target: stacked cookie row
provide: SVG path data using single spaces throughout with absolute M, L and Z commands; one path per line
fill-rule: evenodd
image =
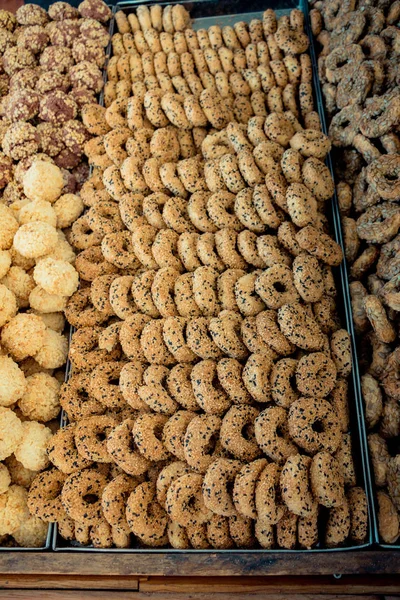
M 385 543 L 394 543 L 400 535 L 399 509 L 400 458 L 397 440 L 400 433 L 398 320 L 399 300 L 400 156 L 400 142 L 398 134 L 400 119 L 399 72 L 399 23 L 400 11 L 398 3 L 383 2 L 367 3 L 351 1 L 346 3 L 316 2 L 311 12 L 315 34 L 321 45 L 319 66 L 327 110 L 331 120 L 329 133 L 336 151 L 336 165 L 339 182 L 337 187 L 346 247 L 346 258 L 350 264 L 351 290 L 355 328 L 360 337 L 362 385 L 369 435 L 368 439 L 378 492 L 380 536 Z
M 128 19 L 117 13 L 120 31 L 112 41 L 117 55 L 110 60 L 111 85 L 106 84 L 106 107 L 89 106 L 83 121 L 95 137 L 84 146 L 94 171 L 80 192 L 88 210 L 72 226 L 69 240 L 80 250 L 75 263 L 82 286 L 69 300 L 65 315 L 76 328 L 71 341 L 72 377 L 62 388 L 61 401 L 71 423 L 52 438 L 48 456 L 55 467 L 36 477 L 29 495 L 30 510 L 44 520 L 59 522 L 61 536 L 99 547 L 140 545 L 185 548 L 273 547 L 310 548 L 321 542 L 330 546 L 363 542 L 367 537 L 368 515 L 365 493 L 358 485 L 353 463 L 349 427 L 347 379 L 351 371 L 350 339 L 338 323 L 332 267 L 342 262 L 341 249 L 329 235 L 324 205 L 333 193 L 333 182 L 323 161 L 330 147 L 313 107 L 310 63 L 299 10 L 277 21 L 273 11 L 265 11 L 263 20 L 195 32 L 188 26 L 189 18 L 183 7 L 140 7 Z M 327 520 L 325 536 L 319 539 L 319 527 Z
M 79 190 L 88 173 L 88 166 L 83 153 L 83 144 L 89 137 L 79 117 L 84 102 L 93 102 L 103 82 L 99 67 L 105 63 L 104 47 L 110 37 L 102 24 L 110 18 L 110 10 L 101 2 L 83 2 L 78 10 L 62 2 L 53 5 L 48 13 L 37 5 L 22 6 L 15 16 L 4 10 L 0 11 L 1 92 L 0 219 L 0 394 L 2 438 L 0 456 L 1 461 L 0 530 L 3 545 L 44 546 L 49 524 L 29 514 L 27 503 L 28 489 L 35 475 L 48 467 L 47 445 L 58 425 L 60 406 L 59 394 L 68 352 L 67 336 L 63 334 L 65 323 L 63 312 L 69 298 L 78 288 L 78 274 L 74 267 L 75 254 L 66 237 L 67 230 L 84 209 Z

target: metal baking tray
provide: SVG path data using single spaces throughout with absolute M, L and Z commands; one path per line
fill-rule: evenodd
M 321 544 L 310 550 L 296 549 L 292 550 L 275 548 L 245 550 L 241 549 L 217 550 L 213 549 L 203 550 L 190 549 L 180 550 L 169 548 L 153 548 L 133 547 L 126 549 L 111 548 L 100 549 L 63 540 L 58 533 L 57 524 L 53 531 L 53 547 L 54 551 L 71 552 L 136 553 L 149 553 L 153 554 L 178 553 L 235 554 L 244 552 L 257 555 L 274 553 L 285 554 L 339 552 L 362 549 L 371 546 L 374 540 L 373 533 L 374 515 L 371 499 L 371 479 L 368 461 L 366 459 L 366 436 L 362 416 L 362 402 L 358 366 L 356 358 L 354 334 L 346 264 L 342 263 L 340 267 L 333 269 L 338 292 L 337 307 L 342 323 L 350 333 L 352 345 L 353 367 L 349 383 L 350 430 L 352 434 L 353 455 L 356 471 L 358 485 L 363 486 L 367 494 L 369 517 L 368 535 L 366 541 L 360 545 L 349 545 L 338 548 L 326 548 Z M 309 23 L 307 0 L 284 0 L 277 2 L 269 0 L 199 0 L 193 1 L 183 0 L 180 4 L 184 4 L 191 14 L 193 29 L 207 28 L 213 25 L 230 25 L 239 20 L 249 22 L 255 18 L 262 18 L 263 11 L 272 7 L 278 16 L 289 13 L 293 8 L 300 8 L 305 13 L 306 29 L 311 41 L 311 31 Z M 326 125 L 321 93 L 316 66 L 315 52 L 311 42 L 310 51 L 313 67 L 313 81 L 315 105 L 321 120 L 323 130 L 326 134 Z M 327 212 L 333 235 L 338 243 L 344 248 L 337 198 L 335 193 Z M 121 2 L 116 6 L 115 11 L 121 10 L 128 15 L 140 4 L 150 5 L 155 3 L 151 0 L 134 0 L 129 2 Z M 327 164 L 333 174 L 331 159 L 328 155 Z M 164 1 L 157 4 L 165 5 L 178 3 Z M 114 32 L 116 27 L 114 18 L 110 31 Z M 321 518 L 322 528 L 325 524 Z
M 349 309 L 350 316 L 348 328 L 351 332 L 353 355 L 355 359 L 353 362 L 353 370 L 356 370 L 356 376 L 358 391 L 355 398 L 359 405 L 359 429 L 364 448 L 363 459 L 365 463 L 365 470 L 369 483 L 366 489 L 369 495 L 370 505 L 370 511 L 373 533 L 373 541 L 379 544 L 382 548 L 393 549 L 400 549 L 400 537 L 397 544 L 385 544 L 380 542 L 377 515 L 376 487 L 367 439 L 367 430 L 365 416 L 365 408 L 361 390 L 360 377 L 358 365 L 358 350 L 359 339 L 354 330 L 352 312 L 352 308 L 348 283 L 348 269 L 345 260 L 342 266 L 343 273 L 346 278 L 346 285 L 342 288 L 347 297 L 347 302 Z M 311 29 L 311 25 L 309 17 L 308 4 L 306 0 L 301 0 L 302 8 L 306 15 L 307 33 L 310 40 L 310 53 L 313 66 L 314 76 L 314 86 L 322 124 L 324 132 L 327 133 L 328 127 L 325 116 L 324 100 L 318 75 L 317 54 Z M 341 239 L 342 248 L 344 247 L 341 229 L 341 222 L 339 209 L 337 199 L 335 194 L 334 202 L 335 206 L 333 217 L 335 230 Z M 328 163 L 333 175 L 332 157 L 328 156 Z

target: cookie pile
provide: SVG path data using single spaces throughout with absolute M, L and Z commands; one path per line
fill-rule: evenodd
M 334 156 L 339 181 L 337 188 L 351 281 L 350 286 L 355 327 L 360 339 L 362 382 L 369 445 L 378 491 L 380 537 L 385 543 L 394 543 L 400 536 L 400 449 L 398 442 L 400 431 L 400 348 L 398 344 L 400 259 L 400 142 L 398 132 L 400 122 L 399 65 L 400 8 L 397 2 L 387 2 L 383 0 L 372 4 L 352 1 L 342 3 L 316 2 L 311 12 L 314 34 L 322 47 L 319 58 L 319 72 L 330 122 L 329 135 L 336 150 Z
M 368 531 L 368 512 L 365 491 L 357 485 L 349 433 L 348 382 L 352 363 L 349 334 L 338 323 L 332 267 L 342 262 L 341 247 L 329 236 L 324 206 L 333 193 L 333 182 L 324 161 L 330 147 L 313 106 L 311 63 L 300 10 L 279 19 L 268 9 L 260 20 L 194 31 L 184 6 L 140 6 L 128 16 L 118 12 L 103 106 L 88 105 L 82 118 L 93 138 L 84 145 L 93 173 L 80 192 L 87 211 L 72 224 L 69 240 L 79 252 L 75 264 L 82 285 L 69 299 L 65 314 L 75 329 L 70 345 L 71 377 L 61 390 L 61 402 L 70 422 L 52 438 L 47 454 L 54 467 L 38 475 L 31 486 L 28 504 L 33 515 L 58 524 L 62 537 L 98 547 L 165 546 L 176 548 L 312 548 L 319 543 L 331 547 L 364 542 Z
M 0 141 L 2 150 L 0 157 L 0 402 L 1 439 L 0 532 L 2 545 L 40 547 L 44 545 L 49 524 L 28 513 L 27 490 L 36 474 L 49 466 L 47 445 L 58 425 L 60 406 L 59 394 L 68 352 L 68 338 L 64 332 L 65 321 L 63 312 L 69 297 L 78 289 L 79 277 L 74 265 L 75 254 L 66 237 L 67 230 L 85 208 L 78 191 L 88 174 L 88 166 L 83 153 L 83 145 L 90 137 L 80 119 L 81 109 L 86 102 L 92 102 L 102 85 L 102 75 L 93 58 L 101 67 L 105 59 L 104 45 L 110 37 L 101 22 L 110 19 L 109 9 L 101 2 L 85 0 L 77 10 L 62 2 L 54 4 L 48 13 L 37 5 L 22 6 L 15 16 L 4 10 L 0 11 L 0 50 L 1 54 L 0 93 Z

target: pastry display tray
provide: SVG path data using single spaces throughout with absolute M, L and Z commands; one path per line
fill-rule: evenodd
M 339 267 L 333 269 L 337 290 L 337 306 L 342 325 L 350 333 L 352 348 L 353 367 L 349 382 L 349 397 L 350 429 L 352 436 L 353 455 L 357 477 L 357 484 L 365 489 L 368 502 L 369 524 L 366 541 L 360 545 L 350 544 L 337 548 L 326 548 L 321 544 L 310 550 L 266 549 L 242 550 L 244 549 L 208 550 L 162 548 L 132 547 L 128 549 L 99 549 L 63 540 L 59 534 L 55 524 L 53 531 L 53 550 L 64 552 L 129 553 L 167 554 L 197 553 L 213 555 L 218 554 L 253 554 L 257 555 L 282 554 L 341 552 L 360 549 L 371 546 L 377 540 L 376 521 L 372 498 L 371 475 L 367 452 L 367 445 L 360 383 L 352 318 L 347 268 L 344 261 Z M 249 22 L 255 18 L 262 18 L 263 11 L 272 7 L 278 15 L 288 14 L 294 8 L 299 8 L 305 13 L 306 31 L 310 39 L 310 51 L 313 67 L 313 82 L 315 106 L 318 111 L 325 134 L 326 124 L 316 62 L 316 57 L 312 42 L 307 3 L 303 0 L 299 2 L 288 0 L 279 1 L 265 0 L 211 0 L 187 1 L 183 0 L 181 3 L 188 9 L 192 18 L 192 26 L 196 30 L 214 25 L 231 25 L 237 21 Z M 327 207 L 327 215 L 334 238 L 344 248 L 336 193 Z M 151 5 L 153 1 L 137 0 L 129 2 L 121 2 L 114 9 L 114 13 L 121 10 L 128 15 L 140 4 Z M 110 29 L 111 33 L 117 30 L 114 17 Z M 333 174 L 331 158 L 328 154 L 327 164 Z M 179 3 L 165 1 L 157 4 L 164 5 Z M 323 540 L 323 530 L 319 536 Z M 67 377 L 70 371 L 68 367 Z

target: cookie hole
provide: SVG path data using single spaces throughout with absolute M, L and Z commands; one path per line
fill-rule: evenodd
M 212 454 L 215 450 L 218 438 L 218 436 L 217 434 L 213 434 L 210 438 L 208 442 L 205 446 L 204 449 L 204 453 L 207 454 Z
M 163 429 L 163 425 L 161 424 L 157 424 L 153 431 L 155 438 L 159 441 L 163 440 L 162 439 Z
M 212 387 L 216 390 L 220 392 L 222 392 L 224 391 L 222 386 L 221 385 L 218 377 L 216 373 L 215 374 L 212 380 Z
M 273 285 L 274 289 L 279 293 L 284 293 L 286 290 L 286 286 L 280 282 L 278 281 L 276 282 L 274 282 Z
M 247 441 L 253 441 L 255 437 L 254 428 L 254 427 L 253 423 L 246 423 L 242 429 L 241 432 L 242 437 Z
M 99 498 L 94 494 L 87 494 L 83 496 L 84 503 L 85 502 L 92 505 L 98 502 Z
M 107 438 L 107 436 L 105 432 L 104 431 L 102 432 L 97 433 L 96 437 L 97 441 L 102 442 L 104 442 Z
M 108 383 L 110 384 L 108 385 L 119 386 L 119 378 L 117 377 L 113 377 L 115 378 L 110 379 Z
M 394 173 L 388 173 L 385 175 L 385 179 L 388 181 L 392 181 L 397 182 L 399 178 L 399 176 Z
M 312 430 L 317 433 L 322 433 L 324 430 L 323 422 L 320 420 L 316 420 L 312 425 Z
M 296 390 L 296 378 L 295 374 L 292 374 L 289 378 L 289 386 L 294 390 Z
M 235 479 L 230 480 L 232 481 L 227 481 L 226 486 L 226 490 L 230 497 L 234 496 L 233 495 Z

